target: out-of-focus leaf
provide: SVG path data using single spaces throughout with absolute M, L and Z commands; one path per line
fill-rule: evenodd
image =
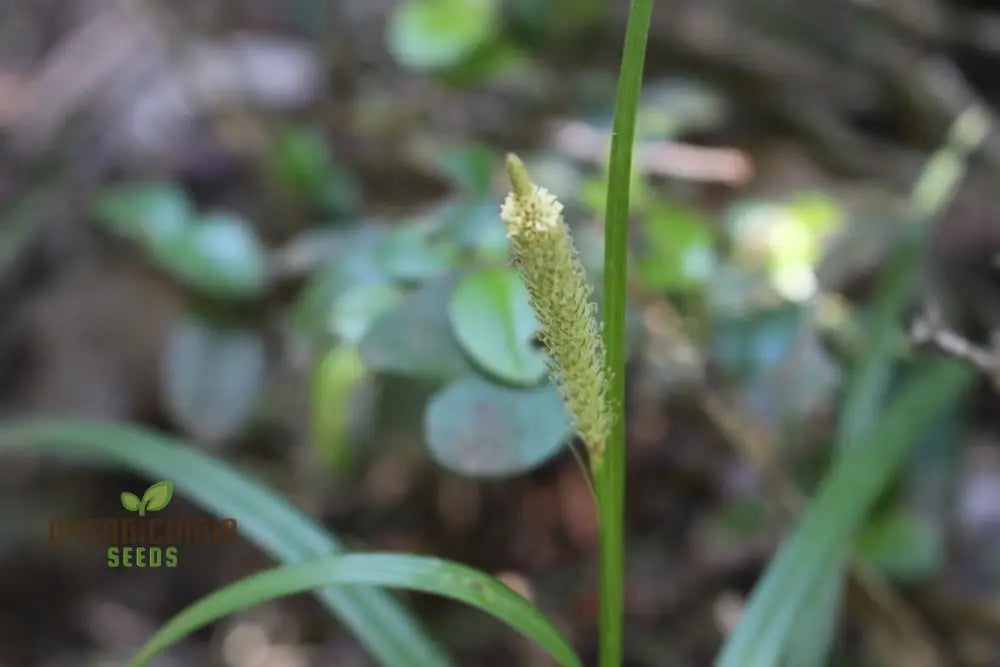
M 331 310 L 339 297 L 349 288 L 356 285 L 384 284 L 388 278 L 376 261 L 376 249 L 385 232 L 384 228 L 368 225 L 336 234 L 336 247 L 331 248 L 331 255 L 326 266 L 313 277 L 299 296 L 293 307 L 292 322 L 297 331 L 312 336 L 326 333 Z
M 443 466 L 466 476 L 499 477 L 517 474 L 534 468 L 557 453 L 571 436 L 569 419 L 557 390 L 550 384 L 531 389 L 516 389 L 500 386 L 476 377 L 468 377 L 451 384 L 432 398 L 425 415 L 426 435 L 432 455 Z
M 457 259 L 457 250 L 448 240 L 436 234 L 440 224 L 438 220 L 416 220 L 396 226 L 387 231 L 375 248 L 375 259 L 378 265 L 385 274 L 395 279 L 406 281 L 422 281 L 442 276 L 454 267 Z
M 398 61 L 404 65 L 416 69 L 441 69 L 456 65 L 469 56 L 490 38 L 494 30 L 496 6 L 493 0 L 406 0 L 391 17 L 387 36 L 389 50 Z
M 226 298 L 245 298 L 259 295 L 266 286 L 267 277 L 263 248 L 251 227 L 239 217 L 221 214 L 208 217 L 196 224 L 190 226 L 153 249 L 154 256 L 169 270 L 181 280 L 195 289 L 209 295 Z
M 337 469 L 345 467 L 351 457 L 350 444 L 352 426 L 356 426 L 360 416 L 370 416 L 368 410 L 361 410 L 356 399 L 364 387 L 369 376 L 355 345 L 340 345 L 327 352 L 317 365 L 313 379 L 312 398 L 312 410 L 313 438 L 324 459 Z
M 711 229 L 700 216 L 682 206 L 666 201 L 659 201 L 647 208 L 643 230 L 645 243 L 636 262 L 638 272 L 650 287 L 671 291 L 698 285 L 704 281 L 712 274 L 716 261 Z
M 360 341 L 374 320 L 399 302 L 403 296 L 402 289 L 390 283 L 359 283 L 348 288 L 334 301 L 328 321 L 329 329 L 344 341 L 352 344 Z
M 820 486 L 814 498 L 754 589 L 746 609 L 716 662 L 717 667 L 741 667 L 745 665 L 774 665 L 787 649 L 789 636 L 810 593 L 836 566 L 850 544 L 850 539 L 910 448 L 925 432 L 943 410 L 954 404 L 971 383 L 973 376 L 969 369 L 950 360 L 934 360 L 919 369 L 883 413 L 878 422 L 838 458 Z
M 450 302 L 449 313 L 456 337 L 473 359 L 485 369 L 507 382 L 519 385 L 534 385 L 541 379 L 546 370 L 545 355 L 532 344 L 539 325 L 530 304 L 527 290 L 517 272 L 511 269 L 487 269 L 465 277 L 455 290 Z
M 112 186 L 104 190 L 95 202 L 94 212 L 97 219 L 116 232 L 147 245 L 149 249 L 153 249 L 181 233 L 192 221 L 194 212 L 185 193 L 174 184 L 163 182 L 139 182 Z
M 491 177 L 498 158 L 493 150 L 481 145 L 469 145 L 445 151 L 439 158 L 440 168 L 450 179 L 464 190 L 465 194 L 475 197 L 490 195 Z
M 824 667 L 828 664 L 827 660 L 829 651 L 834 639 L 844 579 L 839 561 L 836 566 L 828 568 L 824 575 L 819 579 L 807 596 L 803 606 L 803 610 L 796 622 L 796 630 L 790 637 L 783 663 L 785 667 Z
M 171 332 L 165 351 L 161 376 L 166 404 L 174 418 L 193 436 L 209 442 L 222 441 L 238 433 L 245 425 L 255 410 L 264 378 L 266 361 L 263 341 L 255 331 L 240 329 L 219 329 L 197 319 L 185 318 L 178 323 Z
M 399 304 L 376 319 L 360 343 L 360 350 L 365 363 L 374 370 L 408 376 L 444 380 L 453 379 L 473 372 L 452 332 L 448 316 L 448 305 L 455 281 L 448 278 L 427 283 L 409 295 Z
M 276 179 L 293 194 L 309 201 L 325 215 L 339 215 L 356 212 L 360 203 L 360 187 L 354 178 L 335 161 L 326 140 L 320 132 L 308 127 L 290 127 L 278 134 L 271 157 L 271 169 Z
M 504 223 L 499 219 L 499 205 L 493 198 L 484 198 L 471 202 L 450 205 L 442 214 L 445 224 L 446 233 L 461 247 L 474 251 L 485 258 L 506 259 L 509 251 L 509 244 Z
M 942 564 L 944 553 L 944 545 L 941 534 L 934 525 L 914 514 L 903 511 L 896 511 L 875 519 L 868 524 L 859 536 L 857 544 L 859 555 L 885 574 L 893 578 L 910 582 L 923 579 L 934 574 Z
M 839 385 L 841 372 L 819 339 L 817 329 L 810 321 L 808 309 L 797 306 L 787 306 L 718 320 L 714 328 L 712 349 L 715 359 L 738 380 L 743 404 L 761 420 L 776 426 L 799 422 L 825 401 L 831 401 Z

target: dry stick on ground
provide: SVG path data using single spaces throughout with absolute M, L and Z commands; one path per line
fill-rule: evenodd
M 849 566 L 848 599 L 859 615 L 868 619 L 871 625 L 881 629 L 884 635 L 895 639 L 893 659 L 899 658 L 901 646 L 907 648 L 905 664 L 915 667 L 943 667 L 954 663 L 943 648 L 936 644 L 925 623 L 877 572 L 858 559 L 853 559 Z M 763 475 L 775 503 L 792 518 L 798 516 L 806 505 L 806 498 L 780 466 L 775 455 L 778 448 L 772 436 L 741 409 L 734 399 L 711 387 L 702 379 L 695 388 L 703 411 L 719 432 L 737 452 L 752 463 Z M 663 315 L 670 320 L 665 323 L 672 336 L 682 336 L 683 326 L 681 317 L 667 304 L 663 304 Z M 697 362 L 703 370 L 707 365 L 702 357 Z M 688 349 L 692 348 L 690 344 L 678 343 Z M 707 377 L 704 370 L 698 376 Z

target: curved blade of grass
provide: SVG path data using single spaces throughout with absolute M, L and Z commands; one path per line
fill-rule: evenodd
M 791 535 L 784 543 L 754 590 L 743 616 L 715 663 L 717 667 L 770 667 L 777 664 L 809 593 L 825 575 L 835 568 L 843 548 L 910 448 L 943 409 L 952 404 L 971 383 L 973 375 L 971 370 L 950 360 L 935 359 L 915 373 L 875 426 L 836 462 Z
M 962 113 L 954 122 L 944 145 L 930 157 L 913 189 L 909 204 L 910 212 L 899 247 L 886 275 L 879 282 L 868 328 L 868 343 L 850 379 L 837 426 L 836 452 L 859 440 L 879 414 L 882 400 L 889 383 L 893 358 L 892 348 L 899 323 L 918 283 L 916 279 L 921 265 L 920 255 L 933 222 L 950 203 L 964 174 L 967 159 L 986 137 L 990 128 L 989 116 L 981 107 L 973 106 Z
M 595 472 L 595 487 L 600 530 L 600 594 L 599 613 L 600 647 L 599 664 L 603 667 L 618 667 L 622 664 L 624 595 L 624 521 L 626 446 L 624 415 L 626 343 L 625 320 L 627 265 L 627 246 L 630 186 L 636 117 L 642 83 L 646 47 L 654 0 L 631 0 L 617 91 L 610 156 L 605 225 L 603 333 L 606 341 L 607 371 L 611 387 L 610 396 L 616 416 L 602 465 Z
M 839 415 L 833 457 L 841 457 L 853 446 L 863 442 L 862 435 L 871 428 L 883 408 L 883 401 L 889 386 L 895 361 L 894 346 L 900 322 L 917 286 L 922 253 L 933 222 L 950 203 L 964 174 L 967 159 L 985 137 L 989 129 L 989 117 L 979 107 L 970 107 L 956 119 L 943 146 L 929 159 L 911 193 L 908 216 L 899 246 L 885 275 L 880 279 L 869 315 L 867 344 L 849 379 Z M 819 664 L 831 639 L 840 605 L 838 595 L 824 595 L 808 607 L 808 621 L 818 630 L 825 628 L 827 634 L 816 640 L 794 642 L 786 659 L 788 665 Z M 848 553 L 833 562 L 818 577 L 829 587 L 841 588 Z M 801 636 L 802 619 L 797 637 Z
M 168 479 L 174 482 L 175 491 L 217 515 L 236 518 L 241 534 L 277 559 L 286 562 L 296 562 L 341 551 L 340 543 L 320 526 L 273 492 L 226 465 L 207 456 L 183 441 L 163 436 L 132 426 L 79 421 L 46 421 L 0 425 L 0 453 L 11 446 L 77 457 L 95 457 L 127 467 L 152 479 Z M 452 664 L 401 605 L 381 590 L 359 588 L 328 588 L 315 592 L 320 601 L 346 625 L 381 664 L 397 667 L 410 667 L 414 665 L 447 666 Z
M 491 614 L 542 646 L 564 667 L 583 667 L 581 663 L 564 637 L 531 603 L 494 578 L 468 567 L 436 558 L 404 554 L 360 553 L 330 556 L 306 562 L 282 566 L 253 575 L 202 598 L 168 621 L 144 647 L 131 664 L 140 667 L 160 651 L 205 625 L 236 611 L 277 598 L 328 586 L 359 585 L 382 586 L 435 594 L 463 602 Z

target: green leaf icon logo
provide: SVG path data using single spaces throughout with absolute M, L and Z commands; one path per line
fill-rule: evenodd
M 120 497 L 122 505 L 126 510 L 134 512 L 139 510 L 140 501 L 138 497 L 131 493 L 127 492 L 123 492 Z
M 140 516 L 144 515 L 146 511 L 158 511 L 164 509 L 169 503 L 172 497 L 173 491 L 173 483 L 168 481 L 160 481 L 150 486 L 145 492 L 139 507 L 139 512 Z

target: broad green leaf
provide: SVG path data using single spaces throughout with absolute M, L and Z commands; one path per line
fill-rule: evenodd
M 693 211 L 668 201 L 658 201 L 647 207 L 643 232 L 645 243 L 635 265 L 639 274 L 650 287 L 669 291 L 680 290 L 700 284 L 710 277 L 716 264 L 712 230 L 704 220 Z
M 164 509 L 169 503 L 173 494 L 173 483 L 168 481 L 161 481 L 153 484 L 146 490 L 143 496 L 141 507 L 148 511 L 158 511 Z
M 122 505 L 127 511 L 137 512 L 139 509 L 140 499 L 135 494 L 128 492 L 123 492 L 120 497 Z
M 328 329 L 339 337 L 342 341 L 353 344 L 361 340 L 374 320 L 399 302 L 404 294 L 400 288 L 390 283 L 359 283 L 348 288 L 334 301 L 328 321 Z
M 427 283 L 406 297 L 396 306 L 376 319 L 360 343 L 360 351 L 367 366 L 380 372 L 441 380 L 447 380 L 469 374 L 472 370 L 452 332 L 448 317 L 448 301 L 454 285 L 454 280 L 445 279 Z
M 343 547 L 329 532 L 269 489 L 220 461 L 210 458 L 188 443 L 131 426 L 82 421 L 40 421 L 0 426 L 0 448 L 43 452 L 77 460 L 85 456 L 121 465 L 153 479 L 173 479 L 178 492 L 217 516 L 236 518 L 241 535 L 281 562 L 292 563 L 339 552 Z M 372 588 L 354 586 L 322 588 L 314 594 L 346 625 L 381 664 L 391 667 L 448 667 L 451 663 L 411 616 L 392 598 Z
M 310 280 L 297 299 L 292 310 L 292 323 L 298 332 L 311 336 L 322 337 L 328 334 L 328 326 L 331 309 L 338 298 L 349 288 L 362 284 L 385 284 L 389 278 L 376 262 L 376 248 L 386 232 L 384 228 L 372 225 L 366 225 L 336 233 L 330 241 L 330 257 L 323 267 Z
M 971 384 L 972 371 L 950 360 L 933 360 L 917 372 L 884 411 L 878 422 L 838 459 L 825 477 L 814 498 L 754 589 L 745 612 L 716 662 L 717 667 L 741 667 L 745 665 L 774 665 L 786 649 L 789 637 L 810 591 L 834 568 L 870 508 L 891 478 L 908 451 L 944 409 L 953 404 Z
M 389 277 L 404 281 L 422 281 L 442 276 L 455 266 L 458 253 L 456 248 L 445 238 L 439 238 L 435 233 L 440 225 L 438 220 L 415 220 L 388 229 L 375 248 L 375 260 L 378 267 Z
M 267 285 L 264 250 L 251 227 L 243 220 L 235 216 L 221 214 L 208 217 L 190 226 L 153 248 L 155 258 L 179 279 L 193 288 L 208 295 L 225 298 L 244 298 L 258 296 Z
M 559 452 L 572 434 L 569 419 L 557 390 L 550 384 L 531 389 L 514 389 L 494 384 L 477 377 L 468 377 L 451 384 L 432 398 L 425 413 L 425 430 L 431 453 L 441 465 L 463 475 L 482 477 L 498 477 L 516 474 L 536 467 Z
M 185 193 L 174 184 L 162 182 L 138 182 L 112 186 L 103 190 L 94 205 L 94 212 L 99 221 L 120 234 L 145 244 L 152 250 L 179 234 L 190 224 L 194 216 L 194 211 Z
M 219 328 L 193 317 L 185 317 L 176 324 L 170 333 L 162 361 L 161 380 L 165 402 L 172 416 L 189 432 L 198 438 L 211 442 L 219 442 L 235 435 L 247 424 L 257 406 L 265 375 L 266 360 L 264 343 L 259 334 L 252 330 Z
M 472 250 L 484 257 L 503 261 L 507 259 L 509 252 L 509 243 L 504 225 L 499 218 L 499 203 L 491 197 L 485 197 L 471 202 L 451 205 L 441 214 L 445 220 L 447 233 L 457 243 L 464 248 Z
M 536 642 L 564 667 L 582 667 L 582 663 L 557 628 L 528 601 L 496 579 L 466 566 L 430 557 L 402 554 L 359 553 L 327 557 L 268 570 L 251 576 L 215 592 L 186 608 L 158 631 L 130 664 L 134 667 L 140 667 L 161 651 L 196 630 L 227 615 L 270 600 L 327 586 L 346 585 L 370 585 L 404 589 L 434 594 L 453 599 L 487 612 Z
M 479 47 L 488 41 L 494 31 L 496 9 L 494 0 L 406 0 L 390 18 L 387 36 L 389 50 L 401 64 L 416 69 L 441 69 L 456 65 L 471 55 Z
M 456 337 L 471 357 L 485 369 L 508 383 L 519 385 L 533 385 L 538 383 L 546 372 L 545 354 L 533 345 L 539 325 L 530 304 L 528 293 L 518 273 L 511 269 L 486 269 L 464 278 L 454 291 L 449 306 L 449 315 Z

